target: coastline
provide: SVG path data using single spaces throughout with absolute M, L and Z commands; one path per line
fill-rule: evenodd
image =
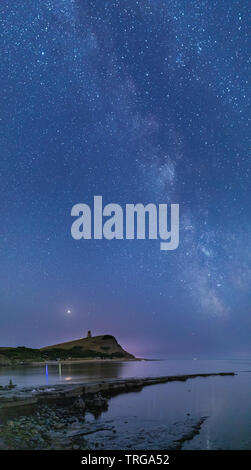
M 184 382 L 198 377 L 205 378 L 213 376 L 236 376 L 236 372 L 220 372 L 154 377 L 118 379 L 105 379 L 101 381 L 38 387 L 34 388 L 30 387 L 8 390 L 0 390 L 0 449 L 39 449 L 43 450 L 64 449 L 93 449 L 98 447 L 121 448 L 121 439 L 125 439 L 125 448 L 131 448 L 134 444 L 134 436 L 130 434 L 130 427 L 126 431 L 126 436 L 122 430 L 123 424 L 120 417 L 116 416 L 111 420 L 100 421 L 96 419 L 109 408 L 109 400 L 115 395 L 132 392 L 140 392 L 143 387 L 177 381 Z M 182 449 L 184 443 L 192 439 L 200 430 L 207 416 L 192 416 L 188 413 L 182 422 L 175 422 L 154 432 L 151 438 L 153 446 L 155 437 L 161 435 L 170 449 Z M 139 446 L 145 434 L 143 421 L 137 424 L 134 420 L 133 426 L 140 426 Z M 89 415 L 93 415 L 94 420 L 87 419 Z
M 0 413 L 9 409 L 19 408 L 32 406 L 36 404 L 61 403 L 68 402 L 76 398 L 95 398 L 97 394 L 104 397 L 109 398 L 115 394 L 133 391 L 135 389 L 140 390 L 146 386 L 172 382 L 185 382 L 190 379 L 205 378 L 215 376 L 233 376 L 238 375 L 234 372 L 218 372 L 214 373 L 203 373 L 176 375 L 170 376 L 148 377 L 141 378 L 109 379 L 81 382 L 83 383 L 57 384 L 48 386 L 28 387 L 17 387 L 13 386 L 10 388 L 7 387 L 0 389 Z
M 63 360 L 37 361 L 27 362 L 23 361 L 17 362 L 10 362 L 0 363 L 0 368 L 14 367 L 37 366 L 56 365 L 77 364 L 90 363 L 119 362 L 129 362 L 152 361 L 159 361 L 155 359 L 135 358 L 113 358 L 109 359 L 107 358 L 103 359 L 97 358 L 80 358 L 78 359 Z
M 36 366 L 45 365 L 74 364 L 88 363 L 92 363 L 117 362 L 131 362 L 144 361 L 148 359 L 140 358 L 113 358 L 109 359 L 85 358 L 87 359 L 79 358 L 81 359 L 67 360 L 54 361 L 38 362 L 33 362 L 28 365 Z

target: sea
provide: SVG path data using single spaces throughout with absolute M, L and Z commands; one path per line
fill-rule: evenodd
M 236 376 L 217 376 L 189 379 L 185 382 L 173 382 L 148 386 L 139 391 L 126 393 L 110 398 L 108 410 L 98 415 L 87 414 L 86 421 L 97 425 L 101 424 L 100 431 L 93 434 L 90 438 L 89 447 L 109 449 L 170 449 L 174 448 L 191 449 L 251 449 L 251 358 L 242 359 L 169 359 L 120 362 L 94 362 L 33 366 L 5 367 L 0 369 L 0 385 L 6 385 L 11 379 L 14 384 L 23 387 L 51 386 L 55 384 L 88 382 L 105 379 L 139 377 L 153 377 L 170 375 L 227 372 L 235 372 Z

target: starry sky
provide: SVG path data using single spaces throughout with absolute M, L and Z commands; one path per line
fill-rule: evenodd
M 248 86 L 248 3 L 244 0 L 126 0 L 95 1 L 89 0 L 1 0 L 0 11 L 1 57 L 0 68 L 0 309 L 0 345 L 37 347 L 84 336 L 89 328 L 96 334 L 112 334 L 131 352 L 137 354 L 162 354 L 172 357 L 235 355 L 251 354 L 251 241 L 250 158 L 248 152 L 249 91 Z M 92 205 L 94 195 L 102 195 L 105 203 L 180 203 L 180 245 L 176 251 L 160 251 L 159 242 L 152 240 L 74 240 L 71 236 L 71 207 L 80 201 Z

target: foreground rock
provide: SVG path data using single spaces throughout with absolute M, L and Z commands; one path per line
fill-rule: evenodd
M 206 417 L 196 418 L 184 416 L 183 420 L 166 424 L 162 424 L 157 421 L 144 419 L 139 421 L 134 417 L 119 417 L 112 420 L 92 421 L 81 413 L 76 414 L 76 410 L 66 408 L 50 407 L 44 405 L 39 407 L 34 415 L 21 417 L 10 420 L 0 427 L 0 450 L 63 450 L 120 449 L 182 449 L 185 442 L 192 440 L 195 435 L 199 433 Z
M 67 433 L 73 432 L 81 427 L 85 419 L 83 414 L 79 413 L 75 410 L 64 408 L 59 408 L 54 406 L 48 407 L 44 405 L 38 407 L 36 413 L 30 415 L 8 420 L 0 426 L 0 449 L 34 449 L 38 450 L 55 449 L 73 449 L 76 444 L 67 437 Z

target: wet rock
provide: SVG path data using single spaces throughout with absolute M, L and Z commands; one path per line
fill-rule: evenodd
M 87 400 L 86 401 L 86 405 L 88 409 L 97 411 L 102 410 L 106 410 L 108 407 L 108 400 L 99 393 L 96 393 L 91 399 Z
M 8 419 L 7 424 L 9 427 L 14 427 L 14 423 L 15 425 L 14 421 L 10 420 L 9 421 Z
M 0 440 L 0 450 L 2 450 L 6 449 L 6 445 L 3 439 L 1 437 Z
M 65 427 L 65 423 L 55 423 L 54 426 L 54 428 L 59 430 L 64 428 Z
M 75 400 L 73 404 L 73 407 L 82 411 L 85 411 L 86 407 L 86 405 L 83 399 L 81 398 L 79 398 Z

